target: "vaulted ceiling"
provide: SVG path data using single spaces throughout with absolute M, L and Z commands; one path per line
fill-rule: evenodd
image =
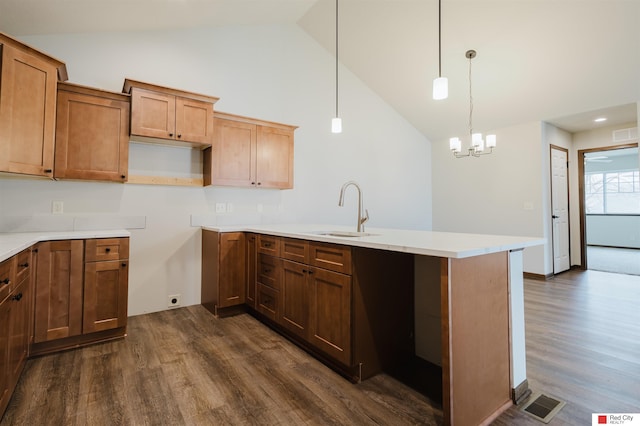
M 432 141 L 442 140 L 454 135 L 464 135 L 467 130 L 469 107 L 468 61 L 464 53 L 471 48 L 478 51 L 472 69 L 475 129 L 484 131 L 532 121 L 549 121 L 573 132 L 594 127 L 592 119 L 599 115 L 609 115 L 609 120 L 604 125 L 637 121 L 636 106 L 640 96 L 640 0 L 442 0 L 442 74 L 449 78 L 449 98 L 441 101 L 431 100 L 431 85 L 438 72 L 438 0 L 340 0 L 340 61 Z M 0 0 L 0 30 L 14 36 L 79 32 L 171 29 L 210 25 L 297 24 L 330 52 L 334 53 L 335 21 L 335 0 Z M 345 111 L 350 105 L 340 105 Z

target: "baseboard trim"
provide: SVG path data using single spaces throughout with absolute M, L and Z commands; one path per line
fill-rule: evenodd
M 545 281 L 551 279 L 555 275 L 551 274 L 547 274 L 547 275 L 531 273 L 527 272 L 523 272 L 523 277 L 526 279 L 530 279 L 534 280 Z
M 528 380 L 526 379 L 518 385 L 512 389 L 512 400 L 515 405 L 519 405 L 526 400 L 530 396 L 532 392 L 528 385 Z

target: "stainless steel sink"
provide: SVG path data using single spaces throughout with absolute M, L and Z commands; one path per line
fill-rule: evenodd
M 379 234 L 375 234 L 366 232 L 360 232 L 340 231 L 316 231 L 318 232 L 314 232 L 314 234 L 340 237 L 358 237 L 375 236 Z

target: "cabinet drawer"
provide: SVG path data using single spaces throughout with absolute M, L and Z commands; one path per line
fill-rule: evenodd
M 257 281 L 263 285 L 279 290 L 279 273 L 281 266 L 281 260 L 272 256 L 261 254 L 259 254 L 258 262 Z
M 13 282 L 13 262 L 14 258 L 13 257 L 0 263 L 0 302 L 4 300 L 11 292 L 11 288 L 15 285 Z
M 271 288 L 260 283 L 258 283 L 257 290 L 257 311 L 274 321 L 275 321 L 279 315 L 279 292 Z
M 29 248 L 16 255 L 16 276 L 15 283 L 16 287 L 21 282 L 30 275 L 31 265 L 31 249 Z
M 261 253 L 266 254 L 277 257 L 280 257 L 280 252 L 281 238 L 279 237 L 267 235 L 258 235 L 258 252 Z
M 351 248 L 347 246 L 317 242 L 310 242 L 310 264 L 317 267 L 350 275 L 352 274 Z
M 281 245 L 281 257 L 285 259 L 291 260 L 297 262 L 307 264 L 309 263 L 309 242 L 304 240 L 295 239 L 289 238 L 283 238 Z
M 102 239 L 92 239 L 86 240 L 85 247 L 85 262 L 104 261 L 128 259 L 129 255 L 129 238 L 104 238 Z

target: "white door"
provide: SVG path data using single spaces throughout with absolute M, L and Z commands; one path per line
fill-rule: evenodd
M 570 269 L 569 232 L 569 202 L 568 179 L 568 154 L 566 150 L 553 147 L 551 149 L 551 162 L 552 178 L 551 182 L 552 204 L 552 241 L 554 264 L 554 274 L 556 274 Z

